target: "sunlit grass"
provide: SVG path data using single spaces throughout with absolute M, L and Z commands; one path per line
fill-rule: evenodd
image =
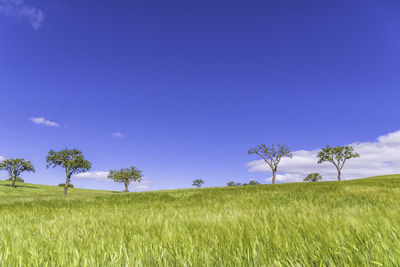
M 34 201 L 57 198 L 60 198 L 63 193 L 63 187 L 43 185 L 24 183 L 16 183 L 16 188 L 10 187 L 11 182 L 7 181 L 0 181 L 0 203 L 9 203 L 30 201 Z M 69 194 L 68 199 L 85 198 L 92 195 L 97 195 L 109 194 L 113 193 L 109 191 L 95 190 L 80 189 L 74 188 L 69 188 L 68 191 Z
M 250 186 L 226 188 L 210 188 L 122 194 L 102 191 L 72 189 L 67 197 L 62 197 L 62 188 L 32 185 L 38 188 L 20 187 L 15 189 L 0 185 L 0 262 L 6 266 L 142 266 L 215 266 L 270 265 L 283 266 L 370 265 L 382 266 L 399 265 L 400 258 L 400 175 L 352 181 Z

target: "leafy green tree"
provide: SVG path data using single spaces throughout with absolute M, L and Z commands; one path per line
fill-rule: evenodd
M 274 145 L 268 146 L 264 145 L 266 144 L 262 144 L 250 149 L 248 152 L 249 156 L 251 154 L 255 154 L 261 157 L 265 162 L 271 168 L 273 175 L 272 180 L 272 184 L 275 184 L 276 180 L 276 176 L 278 165 L 283 157 L 293 158 L 293 154 L 289 151 L 291 150 L 286 145 L 282 144 L 278 144 L 276 149 Z
M 26 171 L 29 172 L 35 172 L 35 170 L 33 166 L 30 161 L 26 161 L 23 159 L 4 159 L 0 164 L 0 170 L 2 170 L 7 171 L 10 177 L 12 184 L 11 182 L 11 187 L 15 187 L 15 183 L 18 177 L 21 173 Z
M 197 179 L 193 181 L 192 186 L 197 186 L 195 187 L 200 188 L 205 182 L 201 179 Z
M 305 177 L 303 181 L 314 182 L 318 182 L 316 181 L 322 180 L 322 175 L 319 173 L 311 173 L 307 175 L 306 178 Z
M 242 183 L 231 181 L 227 183 L 227 186 L 240 186 L 241 184 Z
M 47 164 L 47 168 L 51 167 L 55 168 L 56 167 L 61 167 L 65 169 L 66 175 L 66 181 L 64 185 L 64 195 L 66 195 L 71 179 L 72 175 L 88 171 L 91 167 L 91 163 L 85 159 L 82 152 L 76 149 L 69 149 L 65 149 L 57 152 L 57 151 L 50 150 L 46 159 Z
M 114 182 L 123 183 L 125 186 L 125 192 L 128 192 L 128 187 L 130 183 L 136 181 L 140 183 L 142 179 L 143 175 L 142 176 L 142 171 L 137 168 L 133 166 L 129 168 L 121 169 L 118 171 L 114 170 L 110 170 L 109 175 L 108 173 L 108 178 L 114 181 Z
M 320 164 L 325 162 L 329 162 L 333 164 L 336 168 L 338 173 L 338 181 L 341 181 L 341 171 L 345 163 L 348 159 L 361 157 L 360 156 L 359 154 L 354 152 L 354 148 L 351 146 L 343 146 L 331 147 L 328 145 L 319 152 L 317 156 L 318 160 L 318 164 Z

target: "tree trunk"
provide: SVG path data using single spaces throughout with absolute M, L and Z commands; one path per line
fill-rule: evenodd
M 15 187 L 13 188 L 17 187 L 15 185 L 16 177 L 14 176 L 13 175 L 12 180 L 11 187 Z
M 125 192 L 129 192 L 128 189 L 129 184 L 127 183 L 125 183 Z
M 342 171 L 338 170 L 338 181 L 341 181 L 341 172 Z
M 273 170 L 272 184 L 275 184 L 276 178 L 276 170 Z
M 67 177 L 66 184 L 65 182 L 64 189 L 64 195 L 67 195 L 67 192 L 68 186 L 70 182 L 70 177 Z

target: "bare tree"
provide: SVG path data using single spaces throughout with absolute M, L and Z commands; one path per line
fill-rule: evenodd
M 248 152 L 249 156 L 251 154 L 255 154 L 260 156 L 270 167 L 272 171 L 273 175 L 272 180 L 272 184 L 275 184 L 278 165 L 283 157 L 293 158 L 293 154 L 290 151 L 289 147 L 283 144 L 278 144 L 275 149 L 275 145 L 267 146 L 264 144 L 262 144 L 250 149 Z

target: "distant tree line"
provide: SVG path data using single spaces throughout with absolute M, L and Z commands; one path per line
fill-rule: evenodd
M 278 164 L 280 163 L 282 158 L 292 158 L 293 156 L 288 146 L 281 144 L 268 146 L 264 144 L 262 144 L 248 150 L 248 155 L 255 154 L 262 158 L 266 164 L 270 167 L 273 175 L 272 178 L 272 184 L 275 184 L 276 180 L 276 176 L 278 168 Z M 351 146 L 340 146 L 332 147 L 328 145 L 319 152 L 317 156 L 317 163 L 319 164 L 327 162 L 332 163 L 335 167 L 337 171 L 337 177 L 338 181 L 341 181 L 341 172 L 347 160 L 360 157 L 358 153 L 354 152 L 354 148 Z M 322 176 L 318 173 L 311 173 L 303 180 L 314 182 L 321 180 Z
M 260 183 L 253 179 L 252 179 L 248 182 L 250 183 L 243 183 L 243 184 L 238 182 L 232 181 L 228 182 L 227 185 L 228 186 L 238 186 L 255 185 L 259 185 Z M 192 182 L 192 186 L 199 188 L 205 183 L 203 179 L 197 179 Z
M 243 183 L 243 184 L 239 182 L 231 181 L 227 183 L 227 186 L 231 187 L 232 186 L 240 186 L 253 185 L 257 185 L 261 184 L 257 181 L 253 179 L 252 179 L 248 182 L 250 183 Z
M 82 152 L 76 149 L 66 149 L 59 151 L 50 150 L 46 158 L 47 166 L 45 167 L 50 168 L 60 167 L 64 169 L 66 174 L 66 179 L 65 183 L 61 183 L 57 186 L 64 187 L 64 195 L 66 195 L 68 188 L 72 188 L 74 187 L 71 183 L 71 177 L 76 174 L 86 172 L 90 170 L 92 164 L 87 160 L 85 158 Z M 24 172 L 36 172 L 31 162 L 26 160 L 16 158 L 18 159 L 5 159 L 0 164 L 0 170 L 7 171 L 9 175 L 8 181 L 11 181 L 11 187 L 16 187 L 15 182 L 23 182 L 25 181 L 18 176 Z M 132 181 L 140 182 L 142 177 L 142 171 L 133 166 L 132 167 L 118 170 L 119 171 L 111 170 L 109 173 L 108 178 L 116 182 L 123 183 L 125 186 L 125 192 L 128 192 L 128 186 Z
M 60 167 L 64 169 L 66 174 L 66 183 L 58 184 L 64 188 L 64 195 L 66 195 L 68 188 L 74 188 L 70 182 L 73 175 L 89 171 L 92 164 L 84 157 L 82 152 L 76 149 L 66 149 L 59 151 L 50 150 L 46 158 L 47 166 L 45 167 L 50 168 Z M 272 184 L 275 184 L 279 164 L 283 158 L 292 158 L 293 155 L 288 146 L 281 144 L 269 146 L 262 144 L 248 150 L 249 155 L 254 154 L 258 155 L 270 168 L 272 172 Z M 338 146 L 334 147 L 326 146 L 317 154 L 317 163 L 320 164 L 327 162 L 332 164 L 336 167 L 338 181 L 341 181 L 342 170 L 347 160 L 360 157 L 358 153 L 354 152 L 353 146 Z M 20 176 L 23 172 L 36 172 L 30 161 L 18 158 L 15 159 L 6 159 L 0 162 L 0 171 L 4 171 L 8 172 L 9 178 L 6 180 L 11 181 L 11 187 L 16 187 L 15 182 L 25 182 Z M 124 184 L 125 188 L 124 192 L 128 192 L 129 185 L 133 182 L 142 182 L 142 171 L 132 165 L 131 167 L 118 170 L 109 170 L 108 178 L 116 182 Z M 303 181 L 315 182 L 321 180 L 322 176 L 318 173 L 310 173 Z M 226 186 L 233 186 L 256 185 L 260 183 L 252 179 L 249 183 L 242 184 L 238 182 L 232 181 L 228 182 Z M 193 181 L 192 185 L 198 188 L 205 184 L 204 179 L 197 179 Z

